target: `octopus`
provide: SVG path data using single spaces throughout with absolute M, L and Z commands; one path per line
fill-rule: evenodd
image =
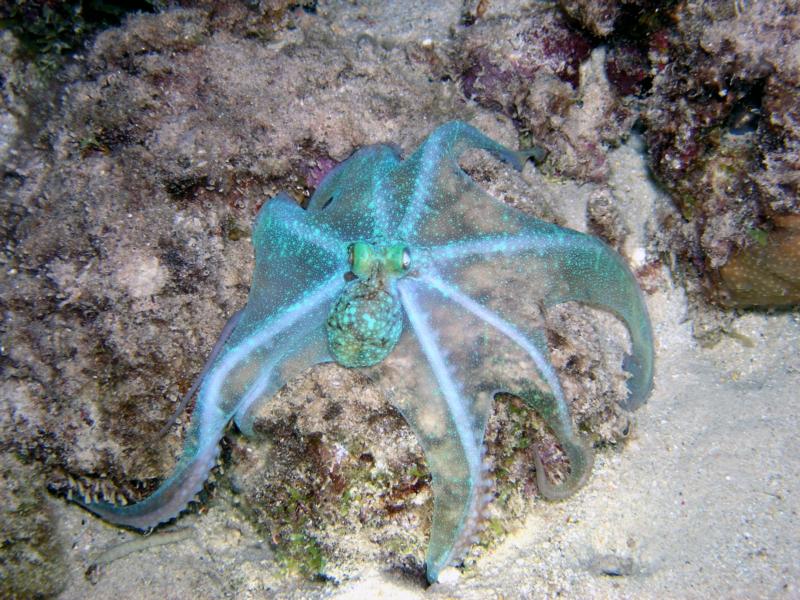
M 536 151 L 512 151 L 462 121 L 443 123 L 404 161 L 393 146 L 381 144 L 362 148 L 327 174 L 304 209 L 283 192 L 262 205 L 252 229 L 256 265 L 246 307 L 232 317 L 185 402 L 197 392 L 197 400 L 175 470 L 150 496 L 137 503 L 124 505 L 78 500 L 82 506 L 110 523 L 146 531 L 177 517 L 202 488 L 217 460 L 222 435 L 232 420 L 244 435 L 253 435 L 255 414 L 285 383 L 318 364 L 332 361 L 346 368 L 365 371 L 415 432 L 431 473 L 434 507 L 425 567 L 427 580 L 436 583 L 443 569 L 457 562 L 472 545 L 491 496 L 491 472 L 484 455 L 484 433 L 495 395 L 502 392 L 522 399 L 553 432 L 569 461 L 569 474 L 559 483 L 550 482 L 540 459 L 534 459 L 538 489 L 546 499 L 566 499 L 586 482 L 593 465 L 592 445 L 573 423 L 559 377 L 549 359 L 549 350 L 538 313 L 570 300 L 606 310 L 625 323 L 631 344 L 622 367 L 629 373 L 624 409 L 634 410 L 646 400 L 653 383 L 653 342 L 651 326 L 641 290 L 622 257 L 595 237 L 538 220 L 491 197 L 460 167 L 458 159 L 466 150 L 484 150 L 519 169 Z

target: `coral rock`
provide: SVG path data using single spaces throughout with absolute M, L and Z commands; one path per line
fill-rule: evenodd
M 756 240 L 747 247 L 737 250 L 719 272 L 719 301 L 728 306 L 782 306 L 800 303 L 800 216 L 775 218 L 776 227 L 773 231 L 756 236 Z

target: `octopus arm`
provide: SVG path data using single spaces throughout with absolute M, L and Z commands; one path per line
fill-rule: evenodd
M 138 503 L 122 506 L 101 502 L 78 501 L 81 505 L 110 522 L 143 530 L 152 528 L 177 516 L 203 487 L 219 453 L 219 442 L 227 425 L 235 415 L 245 433 L 252 432 L 251 409 L 256 400 L 269 397 L 290 377 L 327 358 L 320 346 L 320 331 L 331 302 L 341 286 L 338 275 L 319 286 L 300 305 L 287 307 L 269 322 L 236 344 L 228 346 L 203 381 L 180 459 L 171 476 L 149 497 Z M 297 326 L 305 330 L 298 333 Z
M 476 423 L 471 399 L 465 395 L 449 361 L 448 351 L 441 343 L 442 331 L 437 327 L 420 295 L 420 286 L 411 281 L 398 282 L 398 292 L 408 320 L 407 326 L 390 359 L 373 368 L 390 390 L 390 400 L 410 425 L 423 449 L 431 473 L 434 498 L 434 513 L 426 561 L 427 579 L 432 582 L 437 580 L 442 569 L 456 561 L 471 544 L 484 508 L 490 498 L 488 494 L 490 483 L 484 461 L 482 444 L 483 426 Z
M 623 406 L 632 411 L 645 401 L 652 387 L 654 354 L 652 329 L 642 292 L 622 257 L 597 238 L 553 225 L 522 215 L 514 215 L 516 219 L 530 222 L 515 233 L 478 236 L 429 249 L 435 265 L 463 287 L 482 296 L 487 304 L 502 304 L 502 310 L 511 322 L 524 323 L 530 320 L 524 313 L 524 303 L 502 301 L 502 290 L 489 290 L 489 282 L 503 281 L 529 303 L 537 303 L 547 307 L 570 301 L 584 303 L 610 312 L 623 321 L 629 333 L 631 349 L 622 366 L 631 374 L 626 384 L 630 392 Z
M 438 302 L 444 309 L 439 312 L 439 319 L 451 319 L 451 329 L 461 331 L 462 348 L 469 348 L 468 352 L 453 353 L 454 361 L 462 364 L 459 370 L 467 388 L 478 398 L 491 382 L 493 396 L 500 391 L 518 396 L 544 420 L 564 450 L 570 463 L 570 473 L 561 484 L 552 484 L 548 479 L 538 454 L 534 454 L 537 483 L 541 495 L 549 500 L 559 500 L 569 497 L 585 483 L 591 473 L 594 454 L 590 443 L 575 430 L 560 381 L 548 357 L 549 351 L 541 332 L 534 330 L 524 332 L 491 308 L 481 304 L 435 274 L 427 273 L 420 279 L 439 295 Z M 485 401 L 475 401 L 473 410 L 476 419 L 486 421 L 489 407 Z
M 630 334 L 631 352 L 624 365 L 631 375 L 628 384 L 630 394 L 624 406 L 632 410 L 644 402 L 651 390 L 653 374 L 653 342 L 651 326 L 641 291 L 622 257 L 597 238 L 541 221 L 509 206 L 486 193 L 459 165 L 458 158 L 469 149 L 483 150 L 519 169 L 527 157 L 536 155 L 536 150 L 512 151 L 464 123 L 456 121 L 443 125 L 433 132 L 413 155 L 393 172 L 393 181 L 397 194 L 405 199 L 406 209 L 398 225 L 399 237 L 408 239 L 413 250 L 430 257 L 445 279 L 460 286 L 463 291 L 487 306 L 509 291 L 514 290 L 516 301 L 504 301 L 500 312 L 510 322 L 520 326 L 531 321 L 525 305 L 550 306 L 569 301 L 586 303 L 611 312 L 624 322 Z

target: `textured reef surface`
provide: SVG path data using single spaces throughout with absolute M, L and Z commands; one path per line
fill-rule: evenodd
M 13 562 L 18 578 L 53 594 L 54 582 L 21 574 L 47 556 L 53 573 L 62 573 L 65 561 L 86 562 L 85 544 L 73 553 L 53 551 L 57 529 L 84 514 L 59 498 L 79 494 L 98 500 L 133 503 L 151 495 L 174 467 L 184 445 L 194 405 L 167 435 L 159 435 L 194 380 L 229 316 L 246 305 L 253 267 L 250 227 L 265 201 L 282 190 L 304 207 L 325 176 L 360 147 L 385 141 L 409 154 L 438 124 L 460 118 L 512 149 L 541 143 L 549 152 L 543 164 L 520 175 L 488 157 L 467 153 L 458 164 L 491 196 L 531 217 L 598 235 L 623 256 L 648 296 L 676 282 L 688 289 L 695 332 L 714 339 L 733 331 L 734 306 L 782 306 L 797 302 L 796 114 L 798 75 L 794 49 L 797 3 L 608 1 L 543 3 L 443 2 L 432 12 L 427 3 L 244 2 L 187 2 L 155 14 L 134 14 L 91 39 L 57 73 L 41 74 L 8 30 L 0 38 L 0 162 L 2 166 L 0 305 L 2 309 L 0 446 L 5 469 L 54 493 L 25 495 L 25 504 L 43 520 L 7 530 L 8 548 L 26 546 L 30 560 Z M 224 509 L 223 531 L 257 531 L 273 566 L 338 580 L 356 577 L 367 563 L 420 574 L 433 513 L 432 479 L 415 434 L 369 376 L 323 364 L 278 391 L 274 402 L 253 412 L 254 439 L 224 434 L 220 459 L 226 470 L 207 489 L 202 510 Z M 635 429 L 625 409 L 627 336 L 616 321 L 576 303 L 546 310 L 540 323 L 575 426 L 599 448 L 617 445 Z M 467 565 L 530 514 L 537 490 L 535 455 L 555 481 L 569 473 L 569 461 L 548 427 L 513 396 L 499 396 L 489 416 L 484 441 L 495 470 L 496 498 L 488 510 L 489 526 L 466 559 Z M 642 133 L 653 173 L 673 200 L 651 205 L 625 201 L 626 183 L 612 178 L 612 158 L 633 130 Z M 83 540 L 105 529 L 70 529 Z M 4 499 L 22 492 L 2 479 Z M 70 570 L 69 586 L 83 579 Z
M 798 4 L 794 2 L 687 4 L 675 28 L 661 33 L 656 48 L 659 65 L 644 115 L 651 165 L 657 177 L 668 189 L 689 226 L 683 254 L 702 274 L 706 291 L 712 298 L 726 306 L 785 306 L 800 303 L 800 263 L 796 262 L 800 251 L 796 222 L 800 215 L 797 172 L 800 132 L 797 125 L 800 66 L 796 58 L 800 49 Z

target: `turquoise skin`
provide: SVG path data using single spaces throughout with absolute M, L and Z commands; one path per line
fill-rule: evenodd
M 641 291 L 622 258 L 596 238 L 535 219 L 488 196 L 458 165 L 458 157 L 469 148 L 487 151 L 519 169 L 531 152 L 512 152 L 465 123 L 455 121 L 436 128 L 409 159 L 402 161 L 393 148 L 381 144 L 361 149 L 327 175 L 304 210 L 283 193 L 264 204 L 252 228 L 256 265 L 247 305 L 231 324 L 231 333 L 203 375 L 182 455 L 173 473 L 149 498 L 128 506 L 81 502 L 88 510 L 113 523 L 146 531 L 177 516 L 201 489 L 217 459 L 221 437 L 231 418 L 245 435 L 253 434 L 253 413 L 289 380 L 319 363 L 332 361 L 368 372 L 416 433 L 432 474 L 434 513 L 426 561 L 427 577 L 432 583 L 471 546 L 488 500 L 491 483 L 484 459 L 483 436 L 495 393 L 503 391 L 523 398 L 547 422 L 570 460 L 570 475 L 560 486 L 550 483 L 538 458 L 536 462 L 538 488 L 547 499 L 566 498 L 586 481 L 594 461 L 591 446 L 575 429 L 542 332 L 535 321 L 536 309 L 574 300 L 610 311 L 627 325 L 632 349 L 623 366 L 630 372 L 626 408 L 633 410 L 646 400 L 653 382 L 653 346 L 651 326 Z

